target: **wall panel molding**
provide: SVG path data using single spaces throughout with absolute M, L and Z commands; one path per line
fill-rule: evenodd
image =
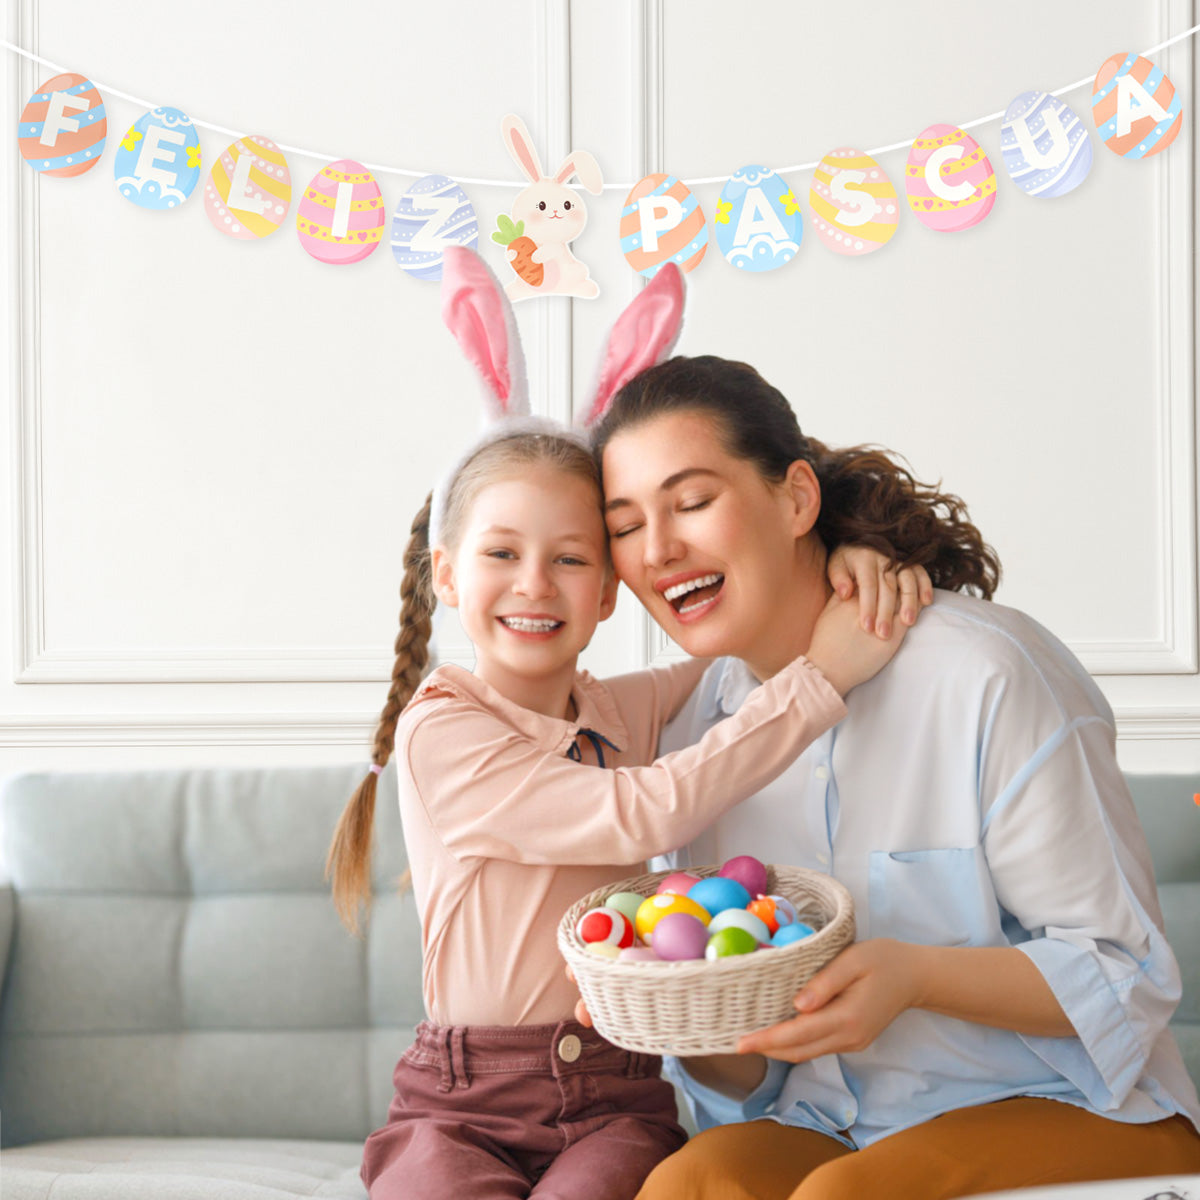
M 1156 572 L 1157 607 L 1152 616 L 1157 635 L 1142 639 L 1122 638 L 1117 630 L 1111 639 L 1066 643 L 1092 675 L 1132 675 L 1195 674 L 1200 667 L 1197 642 L 1199 575 L 1197 555 L 1197 432 L 1196 428 L 1194 167 L 1197 137 L 1194 121 L 1185 119 L 1183 131 L 1168 152 L 1143 168 L 1156 172 L 1157 216 L 1155 245 L 1157 360 L 1148 365 L 1147 376 L 1155 380 L 1156 506 L 1161 540 Z M 662 0 L 644 0 L 634 20 L 633 79 L 641 84 L 635 104 L 634 132 L 644 148 L 646 172 L 664 169 L 662 154 L 666 139 L 664 93 L 666 36 Z M 1183 89 L 1196 79 L 1195 39 L 1189 39 L 1156 56 L 1160 65 Z M 1194 23 L 1195 0 L 1159 0 L 1157 22 L 1161 41 Z M 650 664 L 677 660 L 685 655 L 643 612 L 641 622 L 645 660 Z M 1095 153 L 1108 153 L 1098 144 Z
M 171 645 L 152 648 L 113 646 L 56 646 L 46 621 L 47 598 L 42 386 L 39 176 L 14 155 L 4 168 L 11 226 L 3 232 L 17 268 L 12 272 L 9 383 L 12 399 L 12 600 L 11 613 L 12 677 L 18 684 L 265 682 L 382 682 L 390 678 L 392 659 L 376 647 L 348 645 L 214 647 Z M 530 72 L 540 81 L 530 130 L 554 165 L 570 151 L 570 41 L 569 0 L 537 0 L 536 65 Z M 533 304 L 525 342 L 534 410 L 567 420 L 571 411 L 571 346 L 570 303 Z M 0 104 L 13 128 L 25 101 L 47 72 L 41 67 L 14 56 L 10 84 Z M 39 0 L 8 0 L 9 38 L 39 54 L 37 31 L 41 25 Z M 449 644 L 441 648 L 440 660 L 472 663 L 470 645 Z

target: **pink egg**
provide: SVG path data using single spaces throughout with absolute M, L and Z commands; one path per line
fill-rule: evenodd
M 296 223 L 299 239 L 306 252 L 321 262 L 333 265 L 345 265 L 361 261 L 378 248 L 383 236 L 386 214 L 382 194 L 371 172 L 363 165 L 351 160 L 340 160 L 324 167 L 307 186 L 298 207 Z
M 681 895 L 685 895 L 695 883 L 699 881 L 700 877 L 691 873 L 682 871 L 670 874 L 663 879 L 656 889 L 656 894 L 672 893 Z
M 662 960 L 675 961 L 699 959 L 704 957 L 708 936 L 707 928 L 701 920 L 687 913 L 677 912 L 662 918 L 654 929 L 654 951 Z
M 246 136 L 232 143 L 214 163 L 205 188 L 205 209 L 212 224 L 222 233 L 240 240 L 257 240 L 274 233 L 284 222 L 291 200 L 291 179 L 285 156 L 271 140 L 260 136 Z
M 652 948 L 644 946 L 635 946 L 619 950 L 619 960 L 623 962 L 659 962 L 663 960 Z
M 741 855 L 729 859 L 719 868 L 719 875 L 742 884 L 752 897 L 766 892 L 767 887 L 767 869 L 761 861 L 749 855 Z
M 964 130 L 950 125 L 938 124 L 929 127 L 913 142 L 906 164 L 906 189 L 910 208 L 920 222 L 929 228 L 941 232 L 961 231 L 980 223 L 992 209 L 996 196 L 996 175 L 981 146 Z

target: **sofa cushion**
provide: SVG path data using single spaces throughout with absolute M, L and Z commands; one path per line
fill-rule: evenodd
M 15 886 L 16 921 L 0 1016 L 0 1101 L 3 1143 L 108 1135 L 362 1139 L 386 1118 L 394 1066 L 422 1017 L 419 926 L 411 893 L 399 895 L 394 883 L 406 865 L 393 772 L 381 778 L 376 813 L 375 906 L 365 939 L 357 941 L 341 927 L 330 901 L 323 865 L 333 828 L 362 767 L 32 774 L 7 781 L 0 806 L 6 860 Z
M 3 1176 L 5 1200 L 93 1200 L 155 1200 L 168 1194 L 173 1200 L 277 1200 L 292 1196 L 325 1197 L 334 1200 L 365 1200 L 366 1193 L 358 1175 L 362 1147 L 356 1142 L 189 1138 L 107 1138 L 52 1141 L 4 1150 Z

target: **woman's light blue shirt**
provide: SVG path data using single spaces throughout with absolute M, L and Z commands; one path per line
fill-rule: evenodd
M 1183 1112 L 1200 1128 L 1200 1103 L 1167 1024 L 1181 996 L 1179 967 L 1164 937 L 1150 856 L 1114 751 L 1115 729 L 1107 701 L 1072 654 L 1047 631 L 1014 609 L 939 591 L 887 669 L 848 695 L 848 717 L 806 751 L 774 784 L 731 811 L 696 842 L 665 860 L 672 866 L 702 865 L 743 853 L 829 872 L 847 886 L 855 900 L 859 939 L 885 937 L 941 946 L 1016 946 L 1039 967 L 1078 1033 L 1069 1039 L 1026 1036 L 915 1009 L 904 1012 L 868 1049 L 793 1065 L 772 1061 L 763 1084 L 742 1103 L 700 1086 L 674 1061 L 667 1069 L 685 1089 L 699 1127 L 764 1117 L 821 1131 L 858 1147 L 953 1109 L 1020 1095 L 1052 1097 L 1125 1122 L 1149 1122 Z M 715 663 L 660 741 L 660 753 L 690 744 L 741 704 L 757 682 L 742 662 L 728 659 Z

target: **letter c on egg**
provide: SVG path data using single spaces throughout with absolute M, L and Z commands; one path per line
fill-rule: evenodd
M 925 180 L 931 191 L 941 199 L 954 203 L 962 202 L 972 196 L 977 189 L 975 185 L 965 182 L 957 184 L 949 184 L 941 177 L 941 168 L 944 162 L 961 158 L 965 150 L 961 144 L 941 146 L 931 154 L 924 165 Z

